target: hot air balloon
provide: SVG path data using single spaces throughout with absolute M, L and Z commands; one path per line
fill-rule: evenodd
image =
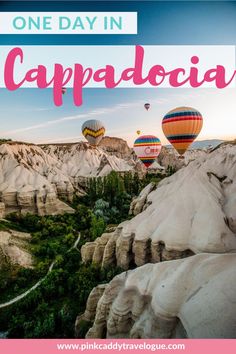
M 66 88 L 64 87 L 62 87 L 62 94 L 64 95 L 66 92 Z
M 82 127 L 82 133 L 89 143 L 89 144 L 97 146 L 101 140 L 105 133 L 105 128 L 102 122 L 98 120 L 89 120 L 85 122 Z
M 144 106 L 144 108 L 148 111 L 150 107 L 150 103 L 145 103 Z
M 165 115 L 162 121 L 162 128 L 165 135 L 168 140 L 178 152 L 182 156 L 201 131 L 203 123 L 203 119 L 201 113 L 195 109 L 190 107 L 179 107 L 172 110 Z
M 139 130 L 136 131 L 137 135 L 140 135 L 141 131 Z
M 143 163 L 147 168 L 154 162 L 156 158 L 159 154 L 161 150 L 161 143 L 159 139 L 155 136 L 151 135 L 144 135 L 137 138 L 134 143 L 134 151 L 137 156 Z

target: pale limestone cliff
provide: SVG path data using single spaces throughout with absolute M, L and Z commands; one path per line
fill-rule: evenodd
M 150 193 L 156 188 L 156 184 L 152 182 L 145 187 L 137 197 L 133 199 L 130 205 L 130 207 L 129 214 L 135 216 L 141 212 L 148 206 L 146 202 L 147 202 L 147 198 Z
M 74 189 L 68 177 L 61 172 L 60 165 L 57 160 L 46 154 L 40 147 L 30 144 L 12 142 L 0 145 L 0 200 L 4 205 L 5 213 L 19 211 L 23 213 L 29 212 L 41 215 L 48 214 L 54 214 L 68 212 L 74 212 L 69 206 L 58 199 L 65 196 L 68 200 L 72 199 Z M 65 188 L 62 190 L 62 184 Z
M 166 169 L 170 166 L 176 170 L 178 170 L 187 165 L 192 161 L 199 158 L 206 156 L 211 150 L 209 149 L 201 149 L 187 150 L 183 156 L 180 156 L 177 151 L 173 148 L 172 147 L 168 147 L 168 148 L 163 146 L 160 154 L 157 159 L 157 161 L 160 165 Z
M 5 204 L 2 202 L 0 202 L 0 219 L 5 217 Z
M 90 294 L 86 304 L 86 309 L 84 313 L 76 318 L 75 329 L 75 336 L 78 337 L 78 335 L 81 325 L 84 321 L 89 322 L 93 322 L 94 318 L 95 318 L 97 306 L 98 302 L 102 296 L 107 286 L 107 284 L 100 284 L 94 288 L 93 289 Z
M 132 170 L 136 164 L 132 158 L 125 160 L 116 156 L 115 154 L 109 154 L 99 148 L 94 148 L 85 143 L 49 145 L 44 145 L 38 146 L 31 144 L 12 142 L 0 144 L 0 203 L 0 216 L 9 213 L 19 211 L 23 213 L 29 212 L 41 215 L 50 214 L 55 214 L 67 212 L 74 212 L 71 208 L 60 200 L 61 199 L 71 202 L 75 193 L 79 195 L 84 193 L 82 187 L 89 177 L 104 176 L 113 170 L 122 172 Z M 125 141 L 121 146 L 122 153 L 126 154 Z
M 60 162 L 61 170 L 65 175 L 70 176 L 70 179 L 75 183 L 77 179 L 81 178 L 81 182 L 84 178 L 104 176 L 113 170 L 121 172 L 130 171 L 134 168 L 135 162 L 131 158 L 125 159 L 123 157 L 119 157 L 115 154 L 108 153 L 99 147 L 91 147 L 88 143 L 82 142 L 77 143 L 41 145 L 42 149 L 50 156 Z
M 236 338 L 236 304 L 235 300 L 236 288 L 236 254 L 217 255 L 211 254 L 200 254 L 186 259 L 145 265 L 134 270 L 123 273 L 115 277 L 106 287 L 97 304 L 96 314 L 94 319 L 94 306 L 89 313 L 90 321 L 94 320 L 94 324 L 88 332 L 86 338 L 212 338 Z M 91 305 L 88 301 L 88 312 Z
M 142 212 L 138 214 L 132 219 L 119 225 L 116 231 L 109 236 L 102 255 L 100 247 L 97 251 L 97 243 L 90 247 L 90 253 L 86 252 L 87 244 L 83 248 L 83 259 L 87 261 L 96 259 L 95 254 L 99 251 L 99 261 L 104 265 L 113 263 L 126 270 L 133 264 L 140 266 L 148 262 L 155 263 L 161 261 L 185 257 L 193 254 L 205 252 L 220 253 L 236 251 L 236 168 L 236 146 L 228 144 L 222 146 L 210 153 L 197 159 L 170 177 L 161 181 L 156 189 L 147 195 L 145 204 L 142 205 Z
M 11 230 L 6 231 L 0 231 L 0 270 L 3 265 L 12 264 L 19 265 L 23 267 L 28 268 L 32 267 L 33 261 L 32 257 L 28 250 L 28 244 L 31 238 L 30 234 L 26 233 L 19 232 Z
M 111 155 L 114 155 L 120 158 L 126 159 L 130 159 L 132 155 L 132 149 L 130 148 L 125 140 L 115 137 L 111 137 L 105 136 L 101 141 L 99 144 L 99 147 Z

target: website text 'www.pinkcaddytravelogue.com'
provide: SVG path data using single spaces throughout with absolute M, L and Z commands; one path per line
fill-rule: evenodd
M 185 344 L 177 343 L 171 343 L 167 344 L 161 343 L 151 343 L 136 341 L 136 343 L 120 342 L 111 341 L 107 340 L 106 342 L 102 343 L 91 342 L 75 343 L 62 343 L 56 344 L 57 349 L 61 351 L 66 350 L 66 351 L 71 350 L 77 350 L 82 352 L 99 351 L 128 351 L 126 352 L 133 351 L 139 351 L 139 352 L 144 350 L 153 352 L 163 350 L 185 350 Z

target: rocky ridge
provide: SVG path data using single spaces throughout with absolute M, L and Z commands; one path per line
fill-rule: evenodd
M 40 215 L 49 214 L 55 214 L 63 212 L 73 212 L 71 208 L 57 198 L 66 195 L 69 200 L 72 197 L 73 187 L 68 177 L 61 172 L 60 165 L 57 160 L 47 154 L 39 147 L 35 145 L 22 143 L 9 143 L 0 145 L 0 200 L 4 205 L 5 213 L 19 211 L 23 213 L 29 212 L 36 213 Z
M 93 242 L 82 247 L 82 257 L 85 262 L 92 261 L 104 265 L 115 264 L 127 270 L 116 277 L 108 284 L 104 284 L 94 288 L 88 299 L 85 314 L 76 319 L 76 334 L 80 327 L 80 318 L 93 324 L 87 334 L 86 338 L 236 338 L 235 269 L 236 257 L 236 146 L 233 142 L 219 146 L 206 155 L 204 154 L 170 177 L 161 182 L 156 189 L 150 183 L 131 204 L 131 213 L 136 217 L 119 225 L 114 232 L 104 234 Z M 135 266 L 139 267 L 133 270 L 128 269 Z
M 128 158 L 129 151 L 127 145 L 123 142 L 120 155 L 127 154 L 126 158 L 117 157 L 118 152 L 114 152 L 117 148 L 113 148 L 114 154 L 110 155 L 100 148 L 91 147 L 86 143 L 47 145 L 38 146 L 33 144 L 14 142 L 0 144 L 0 214 L 3 218 L 5 214 L 18 211 L 24 213 L 29 212 L 41 215 L 50 214 L 56 214 L 74 211 L 67 204 L 61 201 L 63 200 L 71 202 L 75 193 L 80 195 L 84 193 L 83 186 L 89 177 L 104 176 L 113 170 L 118 171 L 126 171 L 133 170 L 137 163 L 132 158 Z
M 89 298 L 86 313 L 90 321 L 95 322 L 88 332 L 86 338 L 211 338 L 235 338 L 236 316 L 235 294 L 236 290 L 236 275 L 235 271 L 236 261 L 235 254 L 216 255 L 212 254 L 200 254 L 185 259 L 153 264 L 147 264 L 134 270 L 123 273 L 117 276 L 107 285 L 100 286 L 99 291 L 93 290 Z M 97 304 L 96 312 L 91 304 L 92 296 Z M 79 326 L 79 318 L 76 325 Z
M 27 233 L 24 233 L 12 230 L 6 231 L 0 231 L 0 270 L 3 265 L 13 264 L 23 267 L 28 268 L 32 267 L 33 261 L 31 254 L 27 250 L 29 242 L 31 238 L 31 235 Z
M 3 218 L 5 214 L 18 211 L 24 213 L 29 212 L 41 215 L 65 213 L 74 211 L 63 201 L 71 202 L 75 194 L 80 195 L 84 194 L 84 189 L 89 178 L 93 177 L 104 176 L 113 170 L 120 172 L 131 171 L 136 171 L 142 175 L 145 173 L 145 169 L 124 140 L 117 138 L 105 137 L 101 142 L 99 147 L 91 147 L 85 142 L 62 144 L 37 145 L 18 142 L 7 142 L 0 144 L 0 214 Z M 155 164 L 157 170 L 162 170 L 172 164 L 177 169 L 188 163 L 190 158 L 186 157 L 185 162 L 179 158 L 172 149 L 167 149 L 163 148 L 160 158 Z M 200 154 L 206 154 L 202 151 L 191 152 L 190 150 L 189 155 L 193 160 Z M 161 163 L 165 167 L 160 167 Z
M 163 179 L 154 191 L 152 185 L 147 186 L 136 200 L 131 204 L 131 209 L 136 216 L 132 219 L 119 225 L 113 233 L 103 235 L 93 243 L 85 244 L 82 248 L 82 257 L 84 261 L 92 260 L 101 262 L 104 266 L 113 263 L 127 270 L 133 264 L 140 266 L 149 262 L 154 263 L 161 261 L 185 257 L 189 255 L 205 252 L 215 253 L 236 252 L 236 210 L 235 206 L 236 182 L 236 145 L 225 145 L 211 153 L 196 160 L 170 177 Z
M 62 172 L 69 177 L 74 187 L 78 189 L 85 184 L 87 179 L 93 177 L 102 177 L 108 174 L 113 170 L 122 172 L 135 170 L 137 164 L 130 153 L 130 150 L 126 142 L 122 141 L 120 151 L 118 146 L 113 147 L 112 143 L 109 150 L 107 146 L 103 147 L 93 147 L 83 142 L 68 144 L 42 145 L 42 148 L 47 154 L 60 162 Z M 109 138 L 109 142 L 112 141 L 116 140 L 116 138 Z

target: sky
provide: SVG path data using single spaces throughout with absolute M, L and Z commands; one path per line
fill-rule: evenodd
M 136 136 L 135 131 L 140 129 L 143 134 L 153 134 L 158 136 L 164 144 L 167 143 L 161 129 L 161 120 L 168 111 L 178 106 L 187 106 L 194 107 L 202 113 L 204 120 L 203 129 L 197 140 L 212 139 L 230 139 L 235 137 L 236 129 L 235 117 L 236 107 L 236 90 L 231 88 L 222 90 L 210 89 L 162 89 L 158 88 L 146 89 L 85 89 L 83 94 L 84 102 L 80 108 L 73 105 L 71 88 L 63 97 L 64 102 L 62 107 L 55 107 L 52 98 L 52 90 L 22 89 L 12 92 L 0 88 L 0 137 L 11 138 L 15 140 L 39 143 L 78 141 L 82 139 L 81 132 L 81 125 L 85 120 L 94 118 L 104 121 L 107 135 L 123 138 L 131 145 Z M 138 11 L 138 35 L 0 35 L 0 45 L 90 45 L 133 45 L 138 44 L 161 45 L 235 45 L 236 31 L 236 2 L 186 2 L 139 1 L 135 2 L 74 2 L 26 2 L 13 2 L 1 1 L 0 6 L 0 11 L 121 11 Z M 145 102 L 151 103 L 151 109 L 147 112 L 143 107 Z

